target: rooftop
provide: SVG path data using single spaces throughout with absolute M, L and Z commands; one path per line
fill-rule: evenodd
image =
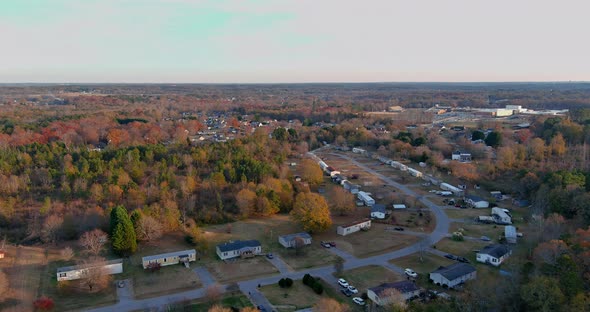
M 304 232 L 300 232 L 300 233 L 289 234 L 280 236 L 278 237 L 285 239 L 283 240 L 289 241 L 293 240 L 298 237 L 300 237 L 304 239 L 311 239 L 311 237 L 308 233 Z
M 494 245 L 489 245 L 483 248 L 479 253 L 483 254 L 487 254 L 496 258 L 499 258 L 509 253 L 510 249 L 505 245 L 497 244 L 492 244 Z
M 445 267 L 441 267 L 431 273 L 438 273 L 440 274 L 450 281 L 454 280 L 460 277 L 471 273 L 476 271 L 475 267 L 471 265 L 464 263 L 458 262 Z
M 355 221 L 348 224 L 341 225 L 341 227 L 345 227 L 344 228 L 353 226 L 367 222 L 370 222 L 370 219 L 366 218 L 364 219 Z
M 84 265 L 77 265 L 73 266 L 61 267 L 57 269 L 57 273 L 66 272 L 70 271 L 83 269 L 101 266 L 111 265 L 114 264 L 123 263 L 123 259 L 114 259 L 116 260 L 111 260 L 103 262 L 99 262 L 95 264 L 97 265 L 92 264 Z
M 155 260 L 159 259 L 172 257 L 176 256 L 180 256 L 192 254 L 196 254 L 196 251 L 193 249 L 189 250 L 186 250 L 173 252 L 148 256 L 142 257 L 142 262 L 147 261 Z
M 257 240 L 252 240 L 242 241 L 238 240 L 232 242 L 232 241 L 222 244 L 217 245 L 217 246 L 221 252 L 225 252 L 229 251 L 238 250 L 245 247 L 256 247 L 261 246 L 260 242 Z
M 394 289 L 398 290 L 402 294 L 416 291 L 420 289 L 414 282 L 408 281 L 399 281 L 401 282 L 388 283 L 384 283 L 380 285 L 375 287 L 369 288 L 369 290 L 373 291 L 375 294 L 380 295 L 384 290 L 393 288 Z
M 376 204 L 371 207 L 371 212 L 378 212 L 385 213 L 386 211 L 386 209 L 385 205 L 381 204 Z

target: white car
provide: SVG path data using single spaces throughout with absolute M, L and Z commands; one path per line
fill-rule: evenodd
M 355 289 L 357 288 L 351 285 L 350 284 L 347 288 L 351 293 L 356 294 L 358 293 L 358 289 Z
M 365 305 L 365 301 L 361 298 L 359 297 L 355 297 L 351 300 L 355 303 L 359 305 L 363 306 Z
M 344 279 L 340 278 L 338 281 L 338 284 L 342 287 L 347 288 L 349 286 L 348 282 Z
M 404 270 L 406 275 L 410 277 L 414 277 L 413 278 L 417 277 L 418 274 L 414 271 L 411 269 L 407 268 Z

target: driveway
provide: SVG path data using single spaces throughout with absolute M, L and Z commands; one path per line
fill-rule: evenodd
M 215 279 L 214 278 L 206 268 L 202 266 L 197 266 L 193 271 L 197 274 L 199 278 L 203 285 L 203 288 L 206 288 L 211 285 L 216 283 Z
M 290 272 L 293 272 L 293 269 L 281 259 L 278 255 L 274 254 L 273 255 L 273 259 L 271 259 L 265 258 L 278 269 L 281 274 L 286 274 Z

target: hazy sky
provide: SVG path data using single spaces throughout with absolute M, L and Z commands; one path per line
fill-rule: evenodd
M 0 0 L 0 82 L 294 82 L 419 81 L 529 81 L 590 80 L 590 0 L 349 0 L 245 0 L 241 1 L 215 0 Z

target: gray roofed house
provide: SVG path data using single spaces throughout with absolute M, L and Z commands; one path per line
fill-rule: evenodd
M 186 250 L 166 253 L 162 254 L 147 256 L 142 258 L 142 265 L 144 269 L 147 269 L 151 263 L 158 263 L 162 266 L 172 265 L 177 264 L 181 262 L 188 267 L 188 263 L 192 261 L 196 261 L 196 250 L 192 249 L 190 250 Z
M 384 219 L 386 216 L 386 209 L 385 205 L 381 204 L 374 204 L 371 208 L 371 218 Z
M 287 248 L 294 247 L 295 247 L 295 242 L 297 238 L 301 238 L 304 243 L 304 245 L 310 245 L 311 243 L 312 238 L 308 233 L 304 232 L 299 232 L 301 233 L 297 233 L 279 236 L 278 239 L 280 244 Z
M 466 195 L 464 198 L 465 202 L 475 208 L 489 208 L 489 202 L 478 196 L 474 195 Z
M 392 298 L 388 298 L 386 291 L 389 289 L 394 289 L 400 292 L 405 300 L 418 296 L 420 292 L 420 288 L 414 282 L 410 281 L 399 281 L 401 282 L 388 283 L 384 283 L 376 287 L 368 288 L 367 292 L 367 296 L 374 302 L 378 305 L 385 305 L 390 304 Z
M 476 278 L 476 269 L 471 265 L 465 263 L 457 262 L 446 267 L 442 267 L 430 273 L 430 278 L 435 284 L 440 285 L 445 285 L 451 288 L 464 282 Z
M 495 266 L 499 266 L 503 261 L 511 255 L 511 251 L 506 245 L 496 244 L 492 244 L 494 245 L 489 245 L 485 247 L 477 253 L 476 259 L 478 262 L 487 263 Z
M 261 243 L 257 240 L 252 240 L 242 241 L 238 240 L 236 241 L 232 241 L 222 244 L 217 245 L 216 252 L 221 259 L 223 260 L 236 257 L 247 257 L 256 255 L 261 253 Z

